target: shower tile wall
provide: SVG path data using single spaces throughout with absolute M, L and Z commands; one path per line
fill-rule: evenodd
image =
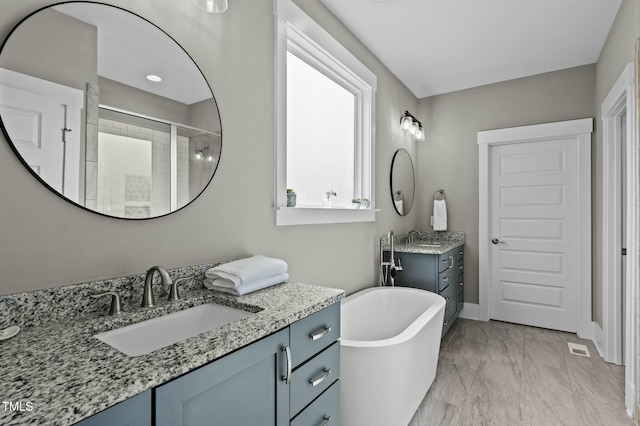
M 177 178 L 177 184 L 178 188 L 177 193 L 177 207 L 180 208 L 188 204 L 191 199 L 189 191 L 189 186 L 190 164 L 191 158 L 189 151 L 189 138 L 187 137 L 178 135 L 177 140 L 178 148 L 177 159 L 178 163 Z
M 170 209 L 171 175 L 170 177 L 171 165 L 170 138 L 170 134 L 160 131 L 152 130 L 152 174 L 153 178 L 152 193 L 152 216 L 160 215 L 168 213 Z
M 161 215 L 170 211 L 171 173 L 170 133 L 100 118 L 98 122 L 98 130 L 101 134 L 127 137 L 128 148 L 110 152 L 110 164 L 118 164 L 113 167 L 104 163 L 105 156 L 109 152 L 105 145 L 98 150 L 98 156 L 104 160 L 98 165 L 99 171 L 96 208 L 100 211 L 110 215 L 123 217 L 138 218 Z M 188 177 L 189 171 L 188 138 L 178 137 L 178 202 L 180 206 L 180 197 L 188 196 Z

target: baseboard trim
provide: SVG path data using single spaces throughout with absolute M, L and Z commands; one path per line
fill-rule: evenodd
M 593 327 L 593 335 L 592 340 L 600 356 L 604 359 L 604 352 L 603 348 L 605 347 L 605 339 L 604 332 L 601 326 L 597 322 L 593 321 L 592 323 Z
M 474 320 L 481 320 L 480 315 L 480 304 L 467 303 L 465 302 L 462 310 L 459 315 L 459 318 Z

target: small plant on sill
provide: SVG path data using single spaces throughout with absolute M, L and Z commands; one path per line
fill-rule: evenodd
M 296 193 L 293 188 L 287 188 L 287 207 L 295 207 L 296 205 L 297 194 Z
M 370 204 L 370 203 L 369 199 L 365 198 L 356 198 L 352 199 L 352 203 L 353 203 L 355 208 L 369 208 Z

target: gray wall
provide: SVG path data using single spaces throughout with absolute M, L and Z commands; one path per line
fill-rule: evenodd
M 100 104 L 133 112 L 146 116 L 176 123 L 190 125 L 190 110 L 189 105 L 117 82 L 103 77 L 98 77 L 98 84 L 100 91 Z
M 189 124 L 193 127 L 215 133 L 220 133 L 221 124 L 217 117 L 219 115 L 215 100 L 212 98 L 189 105 Z
M 0 252 L 0 294 L 50 287 L 141 272 L 156 264 L 173 267 L 257 253 L 280 257 L 289 262 L 292 280 L 342 288 L 350 292 L 375 284 L 378 236 L 390 230 L 407 231 L 416 226 L 416 209 L 403 219 L 394 212 L 389 193 L 389 169 L 392 156 L 397 148 L 406 147 L 413 155 L 416 145 L 404 139 L 398 128 L 400 115 L 405 109 L 417 111 L 417 100 L 318 0 L 299 0 L 301 6 L 351 51 L 379 77 L 376 103 L 376 207 L 381 208 L 375 223 L 275 227 L 273 214 L 274 100 L 274 19 L 271 0 L 232 0 L 226 14 L 210 15 L 202 12 L 189 1 L 151 0 L 107 0 L 112 4 L 134 11 L 162 28 L 179 42 L 198 64 L 212 87 L 220 110 L 224 135 L 221 163 L 211 185 L 193 204 L 175 214 L 147 221 L 126 221 L 102 217 L 74 207 L 46 189 L 26 171 L 0 136 Z M 0 18 L 0 38 L 4 38 L 18 21 L 37 8 L 54 2 L 38 0 L 3 0 Z
M 465 285 L 465 302 L 478 303 L 478 150 L 476 142 L 476 131 L 588 117 L 594 117 L 595 130 L 592 144 L 593 256 L 593 320 L 602 323 L 602 212 L 602 139 L 600 117 L 600 105 L 626 65 L 634 60 L 636 39 L 640 36 L 640 3 L 636 0 L 624 0 L 597 63 L 590 65 L 471 89 L 419 100 L 419 117 L 426 122 L 427 142 L 419 148 L 418 196 L 420 208 L 418 222 L 421 228 L 428 226 L 431 213 L 431 194 L 441 186 L 447 191 L 451 230 L 467 231 Z
M 640 2 L 636 0 L 623 0 L 619 11 L 596 65 L 595 100 L 595 133 L 592 157 L 593 210 L 592 214 L 594 219 L 593 228 L 593 320 L 602 325 L 603 294 L 602 271 L 601 265 L 603 260 L 602 243 L 602 198 L 603 171 L 602 162 L 603 149 L 602 142 L 601 104 L 627 64 L 635 61 L 635 46 L 636 40 L 640 35 Z
M 12 34 L 10 43 L 4 46 L 0 60 L 0 67 L 6 68 L 22 73 L 84 91 L 86 83 L 97 84 L 97 34 L 96 27 L 51 9 L 34 16 L 18 30 Z M 25 55 L 24 52 L 37 52 L 37 54 Z M 3 31 L 2 40 L 6 38 L 7 33 Z M 6 22 L 4 12 L 2 21 Z
M 448 225 L 450 230 L 466 232 L 465 259 L 465 303 L 478 303 L 478 159 L 477 131 L 592 117 L 594 110 L 595 65 L 588 65 L 580 67 L 548 73 L 421 99 L 419 103 L 419 117 L 426 126 L 426 141 L 419 145 L 418 158 L 419 162 L 417 192 L 418 198 L 419 229 L 431 229 L 429 220 L 432 213 L 432 195 L 439 188 L 445 189 L 447 196 Z

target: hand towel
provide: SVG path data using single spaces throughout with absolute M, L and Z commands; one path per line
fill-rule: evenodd
M 258 279 L 246 282 L 236 287 L 228 287 L 225 282 L 227 280 L 219 278 L 215 279 L 206 278 L 204 281 L 204 286 L 208 289 L 238 296 L 242 295 L 266 288 L 287 281 L 290 276 L 286 273 L 282 273 L 277 275 Z
M 447 217 L 446 200 L 434 200 L 433 209 L 433 231 L 447 231 Z
M 267 277 L 278 275 L 286 272 L 288 268 L 287 263 L 281 259 L 271 258 L 261 255 L 256 255 L 251 257 L 219 265 L 206 271 L 205 276 L 211 280 L 222 279 L 227 281 L 220 282 L 216 285 L 232 288 L 237 287 L 244 282 L 248 282 Z
M 404 215 L 403 200 L 394 200 L 395 207 L 397 211 L 400 215 Z

